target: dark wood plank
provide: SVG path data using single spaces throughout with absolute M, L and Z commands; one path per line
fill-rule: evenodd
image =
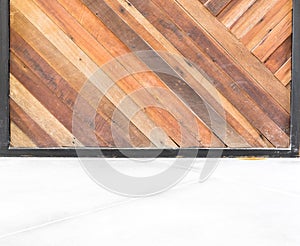
M 216 16 L 233 0 L 210 0 L 206 2 L 205 5 L 215 17 Z
M 283 42 L 281 46 L 280 45 L 276 51 L 269 57 L 265 63 L 268 68 L 274 73 L 291 57 L 292 53 L 292 37 L 290 36 Z
M 204 4 L 209 0 L 198 0 L 202 3 Z
M 219 13 L 218 18 L 227 28 L 230 28 L 246 11 L 257 1 L 255 0 L 233 0 Z

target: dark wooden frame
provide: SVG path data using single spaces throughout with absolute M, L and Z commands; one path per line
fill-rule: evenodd
M 26 156 L 43 157 L 77 157 L 77 153 L 74 148 L 28 149 L 24 149 L 10 148 L 10 131 L 9 96 L 9 75 L 10 41 L 9 37 L 10 33 L 9 16 L 10 12 L 9 5 L 9 0 L 0 0 L 0 60 L 1 58 L 0 67 L 0 157 L 22 157 Z M 220 152 L 222 157 L 238 157 L 242 156 L 271 157 L 299 157 L 300 123 L 300 33 L 300 1 L 293 0 L 293 36 L 292 59 L 292 77 L 291 100 L 290 148 L 280 149 L 269 148 L 257 149 L 253 148 L 247 149 L 232 149 L 228 148 L 222 149 L 197 149 L 197 157 L 207 157 L 208 153 L 210 157 L 220 157 Z M 80 150 L 80 155 L 88 157 L 155 157 L 158 149 L 153 150 L 149 149 L 121 149 L 108 148 L 92 149 L 93 148 Z M 195 149 L 162 149 L 158 157 L 166 158 L 183 157 L 195 157 Z

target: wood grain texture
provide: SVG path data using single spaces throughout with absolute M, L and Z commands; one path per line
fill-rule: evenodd
M 287 38 L 291 36 L 292 30 L 291 25 L 292 0 L 259 0 L 255 1 L 251 0 L 233 0 L 219 13 L 216 16 L 218 21 L 222 22 L 225 26 L 229 28 L 236 38 L 240 40 L 245 46 L 251 52 L 270 69 L 277 79 L 281 81 L 283 85 L 287 84 L 286 79 L 291 77 L 291 70 L 285 72 L 290 74 L 287 76 L 275 76 L 277 69 L 271 66 L 275 59 L 280 59 L 279 57 L 284 57 L 291 54 L 291 46 L 283 43 Z M 214 9 L 209 8 L 208 1 L 204 5 L 213 15 L 215 14 Z M 287 59 L 291 57 L 290 55 Z
M 266 146 L 266 144 L 260 137 L 251 125 L 232 105 L 228 100 L 219 93 L 216 93 L 215 89 L 209 81 L 191 64 L 187 65 L 187 63 L 177 59 L 173 59 L 170 56 L 162 54 L 162 57 L 170 64 L 195 91 L 211 105 L 213 105 L 214 109 L 220 113 L 225 110 L 227 122 L 241 135 L 251 144 L 257 145 L 259 141 L 262 146 Z M 158 50 L 165 50 L 176 55 L 180 56 L 180 54 L 172 44 L 148 22 L 146 18 L 137 11 L 134 7 L 130 6 L 124 1 L 117 1 L 109 0 L 105 2 L 129 25 L 134 28 L 137 33 L 154 48 Z M 218 102 L 217 98 L 222 102 L 222 107 Z
M 175 0 L 152 1 L 124 0 L 52 0 L 11 0 L 11 109 L 12 147 L 73 147 L 77 145 L 126 148 L 143 147 L 232 147 L 236 148 L 289 147 L 289 88 L 291 64 L 291 5 L 289 0 L 278 1 L 225 0 L 221 1 Z M 73 113 L 79 99 L 83 110 Z M 74 119 L 78 128 L 74 134 Z M 99 67 L 103 75 L 99 77 Z
M 209 1 L 205 2 L 205 6 L 210 10 L 212 14 L 216 16 L 217 15 L 233 0 L 207 0 Z
M 265 63 L 268 68 L 269 68 L 271 72 L 276 73 L 276 72 L 287 60 L 291 58 L 292 54 L 291 50 L 292 44 L 292 36 L 290 36 L 276 49 L 278 50 L 274 51 L 272 55 L 267 59 Z M 289 70 L 290 75 L 291 74 L 291 70 Z

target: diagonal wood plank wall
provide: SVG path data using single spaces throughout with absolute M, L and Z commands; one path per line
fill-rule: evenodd
M 289 146 L 289 121 L 291 66 L 292 0 L 153 0 L 149 1 L 133 0 L 11 0 L 11 73 L 10 77 L 11 117 L 11 147 L 68 147 L 76 145 L 110 147 L 222 147 L 239 148 L 250 147 L 261 148 Z M 120 79 L 107 92 L 103 81 L 97 86 L 90 84 L 82 95 L 82 88 L 101 66 L 105 73 L 112 78 L 124 73 L 130 74 Z M 157 51 L 160 55 L 155 57 L 156 64 L 152 64 L 149 59 L 135 53 L 126 60 L 118 57 L 138 51 Z M 74 109 L 79 92 L 85 110 L 73 117 Z M 171 70 L 179 78 L 155 70 L 158 64 Z M 72 122 L 74 118 L 80 127 L 74 136 Z M 112 70 L 102 66 L 113 60 L 116 68 Z M 87 116 L 96 111 L 94 126 Z M 133 67 L 140 67 L 144 72 L 130 73 Z M 127 107 L 120 107 L 123 98 L 128 98 Z M 160 93 L 152 88 L 159 88 L 167 94 Z M 99 104 L 95 98 L 103 98 Z M 212 117 L 216 126 L 211 125 Z

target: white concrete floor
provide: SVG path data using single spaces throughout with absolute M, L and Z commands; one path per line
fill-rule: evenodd
M 66 246 L 123 245 L 153 245 L 158 246 L 175 245 L 201 245 L 285 246 L 300 246 L 300 159 L 275 159 L 251 161 L 228 159 L 223 159 L 212 177 L 204 183 L 198 183 L 199 173 L 195 168 L 180 184 L 170 190 L 156 196 L 141 198 L 126 198 L 111 193 L 95 184 L 82 169 L 77 159 L 17 159 L 1 158 L 0 163 L 0 246 L 7 246 L 50 246 L 62 245 Z M 158 171 L 169 164 L 170 160 L 157 160 L 157 165 L 150 167 Z M 200 168 L 204 160 L 198 160 L 197 164 Z M 116 165 L 127 161 L 118 159 Z M 126 166 L 129 171 L 131 166 Z

